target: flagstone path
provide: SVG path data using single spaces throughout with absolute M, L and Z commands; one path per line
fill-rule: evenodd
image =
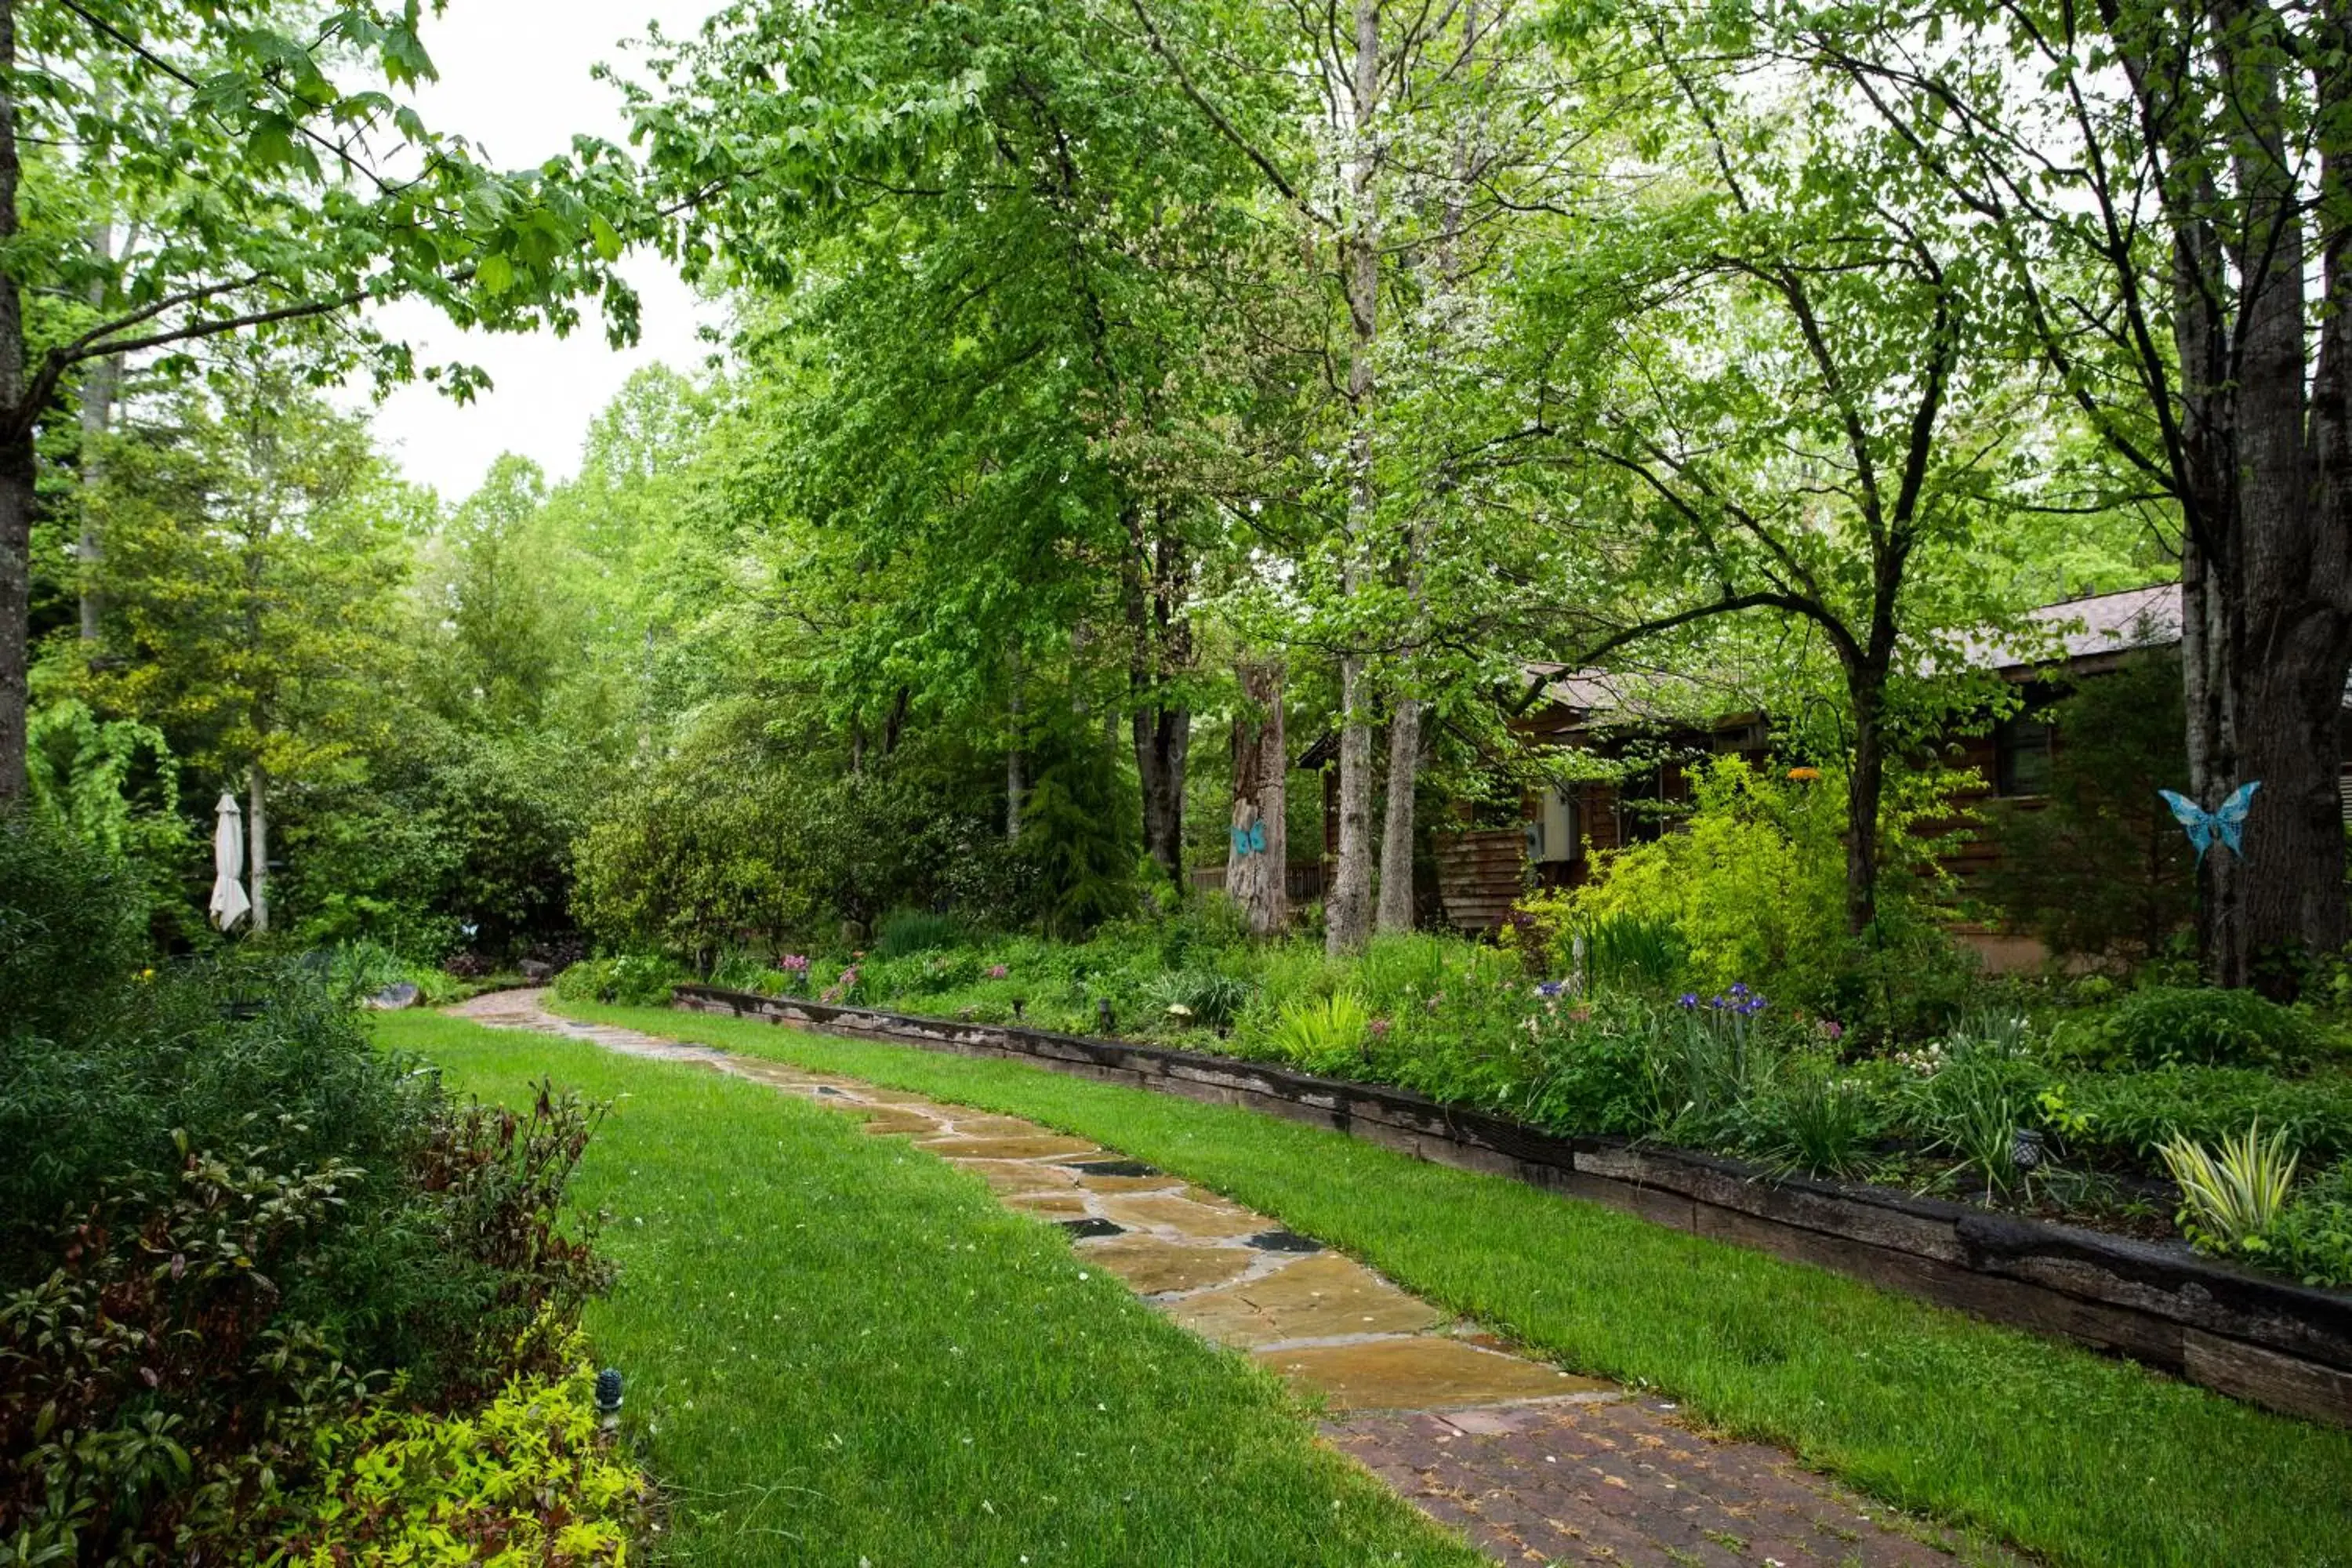
M 1712 1439 L 1677 1422 L 1675 1405 L 1558 1370 L 1402 1291 L 1363 1265 L 1208 1191 L 1093 1143 L 1030 1123 L 772 1061 L 552 1015 L 536 990 L 487 994 L 450 1010 L 482 1025 L 566 1037 L 638 1057 L 698 1064 L 860 1115 L 872 1134 L 901 1136 L 982 1178 L 1006 1205 L 1066 1228 L 1079 1257 L 1116 1275 L 1181 1325 L 1250 1354 L 1324 1405 L 1324 1436 L 1435 1519 L 1462 1530 L 1499 1563 L 1533 1565 L 1603 1563 L 1713 1568 L 1741 1564 L 1938 1568 L 1954 1561 L 1920 1527 L 1851 1493 L 1771 1447 Z

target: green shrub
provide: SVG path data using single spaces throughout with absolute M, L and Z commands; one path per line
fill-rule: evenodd
M 2053 1044 L 2063 1053 L 2102 1068 L 2152 1068 L 2176 1065 L 2289 1068 L 2306 1067 L 2324 1053 L 2327 1043 L 2320 1030 L 2304 1016 L 2247 990 L 2201 987 L 2154 986 L 2132 993 L 2104 1010 L 2063 1021 Z
M 265 1566 L 356 1563 L 444 1563 L 499 1562 L 619 1565 L 646 1521 L 652 1489 L 600 1434 L 593 1399 L 594 1374 L 577 1339 L 565 1346 L 570 1370 L 560 1376 L 528 1374 L 512 1379 L 485 1408 L 458 1416 L 381 1406 L 320 1433 L 317 1447 L 327 1457 L 321 1475 L 287 1505 Z
M 116 997 L 145 965 L 147 906 L 140 875 L 127 863 L 49 820 L 19 811 L 0 813 L 0 1039 L 37 1037 L 61 1041 L 81 1037 L 110 1014 Z M 6 1146 L 24 1151 L 39 1146 L 12 1142 Z
M 2214 1144 L 2255 1124 L 2284 1133 L 2288 1145 L 2311 1161 L 2338 1160 L 2352 1154 L 2352 1081 L 2335 1074 L 2292 1081 L 2249 1068 L 2173 1066 L 2143 1072 L 2086 1073 L 2068 1076 L 2064 1094 L 2071 1108 L 2086 1118 L 2087 1125 L 2069 1139 L 2076 1149 L 2143 1169 L 2155 1169 L 2158 1146 L 2175 1131 L 2199 1143 Z
M 1692 811 L 1679 831 L 1597 858 L 1593 879 L 1570 892 L 1527 900 L 1526 909 L 1562 943 L 1608 927 L 1609 962 L 1642 973 L 1685 968 L 1699 990 L 1715 991 L 1744 980 L 1786 1001 L 1832 1008 L 1851 1022 L 1868 1005 L 1881 1008 L 1905 988 L 1864 974 L 1859 986 L 1848 983 L 1858 966 L 1881 954 L 1895 956 L 1895 978 L 1914 982 L 1929 950 L 1951 948 L 1923 906 L 1941 886 L 1931 875 L 1936 842 L 1911 831 L 1913 825 L 1949 813 L 1938 778 L 1907 775 L 1892 780 L 1881 835 L 1880 931 L 1859 949 L 1845 931 L 1844 793 L 1834 778 L 1806 784 L 1768 777 L 1736 756 L 1710 761 L 1695 774 Z M 1563 950 L 1551 953 L 1551 973 L 1569 973 L 1574 954 Z
M 1605 998 L 1584 1019 L 1570 1018 L 1561 1029 L 1541 1032 L 1535 1041 L 1539 1058 L 1517 1111 L 1527 1120 L 1562 1132 L 1632 1135 L 1652 1131 L 1655 1102 L 1650 1044 L 1655 1029 L 1648 1005 L 1635 1002 L 1614 1009 Z
M 2317 1287 L 2352 1288 L 2352 1160 L 2341 1161 L 2294 1195 L 2287 1207 L 2256 1239 L 2261 1244 L 2256 1257 L 2263 1265 Z
M 630 954 L 582 961 L 564 969 L 554 980 L 552 992 L 558 1001 L 643 1006 L 667 1006 L 677 985 L 693 982 L 695 976 L 666 957 L 653 954 Z
M 402 1065 L 379 1058 L 398 1086 L 416 1086 L 415 1148 L 396 1164 L 295 1161 L 263 1141 L 292 1121 L 256 1100 L 245 1124 L 254 1142 L 215 1152 L 178 1137 L 176 1167 L 158 1173 L 131 1170 L 98 1184 L 58 1228 L 26 1283 L 0 1299 L 0 1536 L 32 1561 L 210 1560 L 206 1543 L 246 1533 L 248 1511 L 313 1462 L 319 1426 L 358 1411 L 394 1377 L 404 1400 L 462 1401 L 542 1362 L 608 1277 L 583 1234 L 559 1229 L 562 1194 L 593 1122 L 578 1102 L 542 1094 L 532 1115 L 445 1105 Z

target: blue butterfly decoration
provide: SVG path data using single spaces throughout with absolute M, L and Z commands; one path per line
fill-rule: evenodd
M 2215 810 L 2209 813 L 2193 801 L 2171 790 L 2158 791 L 2197 848 L 2199 861 L 2217 838 L 2232 852 L 2242 857 L 2242 835 L 2259 781 L 2252 781 L 2241 785 Z
M 1266 845 L 1265 823 L 1261 819 L 1246 829 L 1236 827 L 1229 829 L 1234 854 L 1238 857 L 1265 851 Z

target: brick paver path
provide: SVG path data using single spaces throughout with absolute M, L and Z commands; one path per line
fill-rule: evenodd
M 702 1065 L 861 1115 L 874 1134 L 901 1136 L 984 1179 L 1003 1203 L 1066 1228 L 1076 1248 L 1187 1328 L 1247 1352 L 1324 1403 L 1326 1437 L 1437 1520 L 1460 1529 L 1498 1561 L 1517 1564 L 1753 1565 L 1948 1568 L 1953 1559 L 1917 1529 L 1768 1447 L 1714 1440 L 1677 1422 L 1674 1407 L 1525 1356 L 1394 1286 L 1366 1267 L 1210 1192 L 1092 1143 L 1022 1121 L 625 1028 L 583 1023 L 548 1013 L 540 990 L 487 994 L 451 1010 L 481 1024 L 572 1037 L 630 1055 Z

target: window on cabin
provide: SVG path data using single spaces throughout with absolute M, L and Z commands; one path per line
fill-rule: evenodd
M 2047 795 L 2051 784 L 2053 728 L 2045 716 L 2023 710 L 1999 721 L 1994 731 L 1997 795 L 2005 797 Z

